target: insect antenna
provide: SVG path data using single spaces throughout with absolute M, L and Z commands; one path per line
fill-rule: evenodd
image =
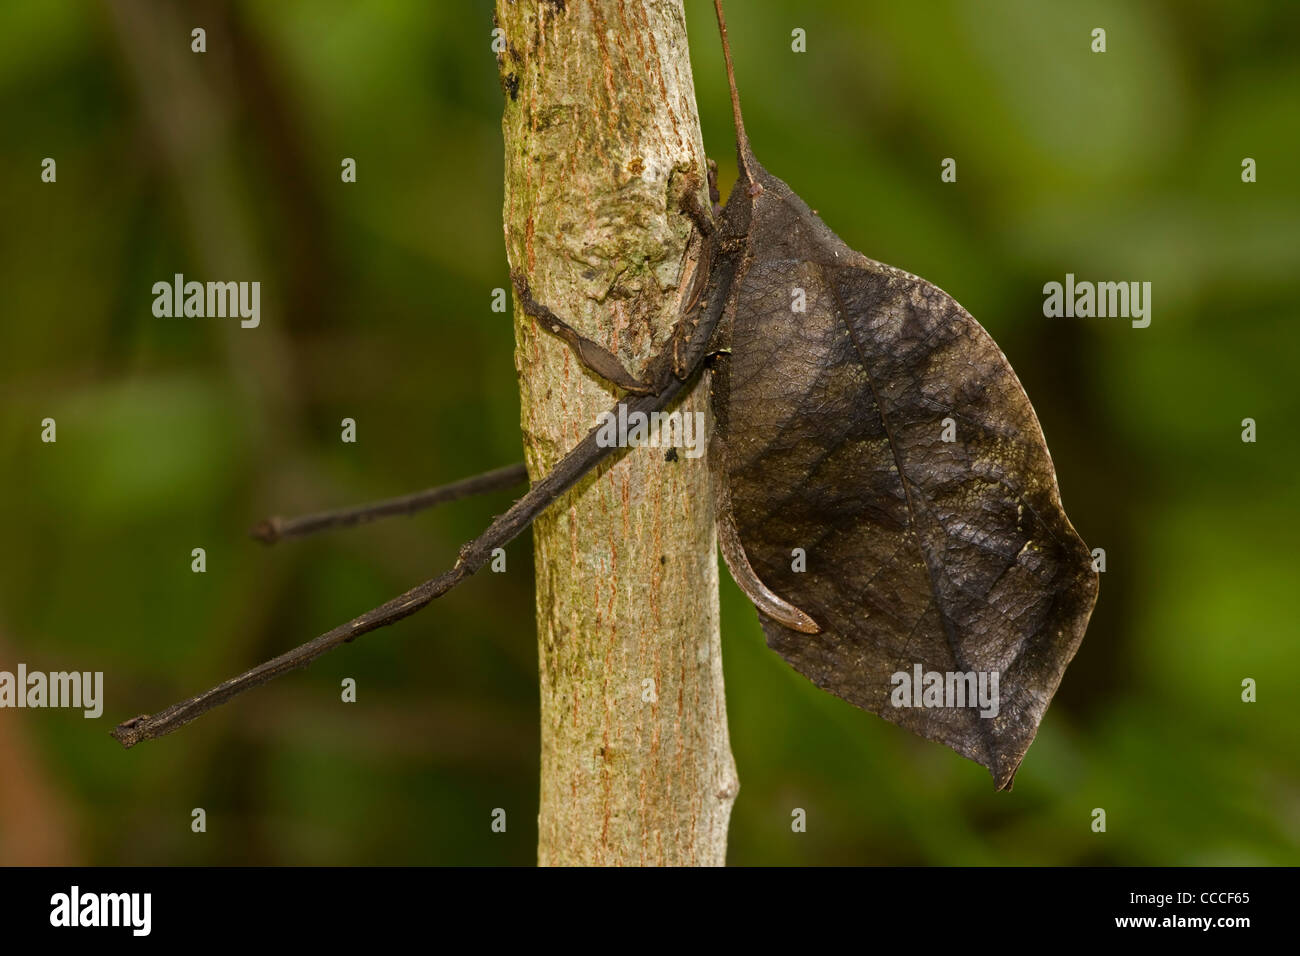
M 741 172 L 750 183 L 754 182 L 750 167 L 753 157 L 745 129 L 734 72 L 734 68 L 730 49 L 725 18 L 721 0 L 714 0 L 715 9 L 724 56 L 736 131 L 738 160 Z

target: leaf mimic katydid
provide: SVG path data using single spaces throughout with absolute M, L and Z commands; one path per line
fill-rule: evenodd
M 523 310 L 569 344 L 585 367 L 630 394 L 618 404 L 628 415 L 663 411 L 702 375 L 708 376 L 715 423 L 708 450 L 722 553 L 736 581 L 756 606 L 769 645 L 816 685 L 986 766 L 999 789 L 1008 788 L 1067 666 L 1082 640 L 1099 586 L 1090 555 L 1062 508 L 1052 463 L 1034 411 L 1014 372 L 993 340 L 950 296 L 922 279 L 867 258 L 846 246 L 792 190 L 757 163 L 745 132 L 720 0 L 715 0 L 736 126 L 739 179 L 716 219 L 687 191 L 682 208 L 702 234 L 705 264 L 667 346 L 637 375 L 534 298 L 524 274 L 511 276 Z M 127 721 L 112 732 L 125 747 L 172 731 L 240 692 L 307 663 L 341 643 L 412 614 L 469 576 L 614 449 L 596 442 L 596 428 L 460 554 L 454 568 L 302 646 L 158 714 Z M 254 534 L 269 541 L 398 513 L 522 482 L 527 473 L 520 464 L 430 491 L 355 509 L 263 523 Z

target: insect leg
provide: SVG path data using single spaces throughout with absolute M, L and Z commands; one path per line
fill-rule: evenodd
M 526 314 L 536 319 L 549 331 L 568 343 L 584 367 L 603 379 L 616 385 L 633 394 L 642 395 L 651 393 L 654 389 L 652 385 L 639 379 L 626 369 L 617 357 L 598 343 L 583 336 L 547 307 L 533 297 L 527 279 L 521 271 L 515 271 L 510 275 L 521 306 Z
M 703 236 L 707 238 L 713 235 L 716 229 L 713 217 L 709 209 L 704 206 L 694 191 L 688 191 L 683 194 L 679 203 L 680 210 L 690 217 Z
M 709 158 L 706 163 L 709 196 L 713 214 L 715 218 L 720 216 L 722 208 L 720 201 L 721 197 L 718 185 L 718 163 Z
M 768 617 L 794 630 L 809 634 L 819 633 L 822 629 L 813 618 L 775 593 L 761 580 L 748 559 L 735 526 L 725 468 L 725 442 L 715 429 L 709 450 L 709 458 L 714 490 L 717 536 L 720 549 L 733 579 L 759 611 Z
M 545 509 L 603 460 L 626 453 L 628 448 L 601 446 L 597 441 L 598 428 L 593 427 L 550 473 L 533 485 L 509 510 L 495 519 L 481 535 L 462 547 L 454 567 L 391 600 L 271 660 L 265 662 L 198 695 L 175 704 L 156 714 L 138 716 L 120 724 L 110 733 L 127 749 L 145 740 L 169 734 L 243 692 L 310 663 L 323 654 L 366 633 L 412 615 L 480 569 L 490 559 L 493 550 L 509 542 L 527 528 Z M 620 405 L 627 404 L 628 413 L 663 411 L 682 391 L 687 383 L 669 378 L 660 394 L 640 397 L 615 404 L 613 411 L 617 415 Z
M 526 468 L 522 462 L 449 483 L 401 496 L 362 505 L 287 518 L 272 516 L 258 523 L 249 534 L 254 538 L 270 545 L 287 538 L 300 537 L 336 528 L 349 527 L 396 515 L 408 515 L 444 503 L 515 486 L 527 481 Z

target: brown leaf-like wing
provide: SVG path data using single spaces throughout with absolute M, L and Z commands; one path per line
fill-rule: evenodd
M 789 188 L 755 163 L 751 173 L 763 189 L 753 200 L 748 255 L 732 289 L 731 358 L 720 366 L 714 404 L 725 439 L 724 477 L 728 484 L 736 533 L 760 581 L 821 625 L 819 634 L 799 633 L 760 613 L 769 645 L 818 686 L 988 767 L 999 789 L 1007 788 L 1086 629 L 1098 588 L 1091 556 L 1062 509 L 1052 462 L 1030 401 L 1002 352 L 978 323 L 947 294 L 925 281 L 850 250 Z M 914 675 L 920 672 L 998 674 L 997 716 L 980 716 L 979 706 L 899 706 L 897 674 Z M 806 571 L 793 570 L 796 547 L 806 552 Z

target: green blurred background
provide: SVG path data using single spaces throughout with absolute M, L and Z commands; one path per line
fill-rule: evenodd
M 191 694 L 351 617 L 445 567 L 510 494 L 266 550 L 245 537 L 255 519 L 403 493 L 520 458 L 511 319 L 490 311 L 491 289 L 509 285 L 502 236 L 501 94 L 492 53 L 490 3 L 314 0 L 175 5 L 164 0 L 21 0 L 0 5 L 0 530 L 0 668 L 104 670 L 105 716 L 92 722 L 75 711 L 0 711 L 0 863 L 530 863 L 535 859 L 538 707 L 529 537 L 509 547 L 510 574 L 480 575 L 433 608 L 216 711 L 180 733 L 125 754 L 106 734 L 117 721 Z M 723 571 L 723 649 L 732 742 L 741 780 L 728 853 L 733 864 L 1215 864 L 1300 862 L 1300 654 L 1295 617 L 1300 234 L 1300 5 L 1208 2 L 743 2 L 728 12 L 754 150 L 855 249 L 928 278 L 958 298 L 996 337 L 1036 403 L 1075 526 L 1108 559 L 1093 623 L 1009 795 L 996 793 L 982 768 L 816 690 L 765 648 L 754 612 Z M 151 285 L 178 271 L 199 279 L 261 278 L 262 327 L 246 331 L 231 320 L 153 318 Z M 1152 281 L 1153 323 L 1042 317 L 1042 285 L 1070 272 L 1082 279 Z M 733 136 L 710 3 L 686 2 L 705 146 L 734 180 Z M 207 28 L 208 54 L 189 53 L 191 27 Z M 358 183 L 339 183 L 341 157 L 358 159 Z M 341 678 L 358 679 L 358 703 L 339 703 Z M 207 574 L 190 573 L 191 548 L 207 548 Z M 339 442 L 341 418 L 358 421 L 358 443 Z M 190 832 L 191 807 L 206 808 L 208 833 Z M 42 418 L 58 419 L 58 443 L 40 442 Z M 57 185 L 39 182 L 45 156 L 58 160 Z M 807 833 L 790 832 L 791 808 L 808 810 Z M 942 158 L 957 159 L 958 182 L 940 183 Z M 490 832 L 494 807 L 508 810 L 508 833 Z M 1259 681 L 1258 703 L 1240 701 L 1244 677 Z M 1258 161 L 1258 183 L 1240 181 L 1244 156 Z M 1258 421 L 1258 443 L 1241 442 L 1242 418 Z M 1107 29 L 1108 52 L 1088 50 L 1096 26 Z M 1108 812 L 1107 833 L 1091 832 L 1093 807 Z M 794 27 L 807 31 L 807 53 L 790 52 Z

